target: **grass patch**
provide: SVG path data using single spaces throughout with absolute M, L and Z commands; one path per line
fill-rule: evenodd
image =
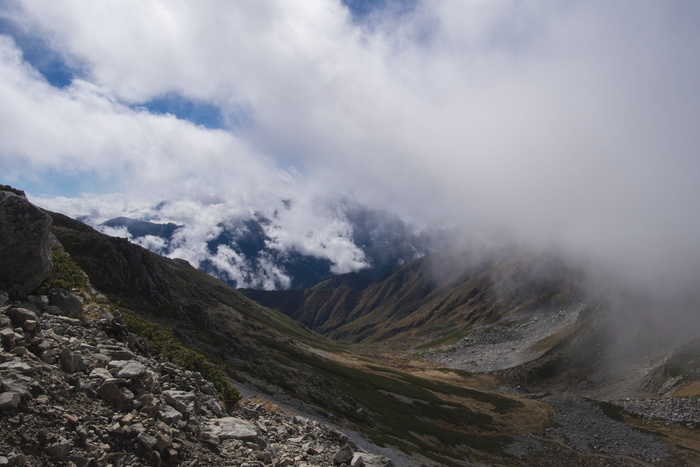
M 61 249 L 55 246 L 51 246 L 53 267 L 47 278 L 39 289 L 39 294 L 47 294 L 52 288 L 61 288 L 69 291 L 73 289 L 88 290 L 89 286 L 87 276 L 73 258 Z
M 491 417 L 488 413 L 471 411 L 466 405 L 442 399 L 438 394 L 459 396 L 493 404 L 496 411 L 503 412 L 519 406 L 520 402 L 500 396 L 429 380 L 398 371 L 379 367 L 372 367 L 377 373 L 360 368 L 349 366 L 292 348 L 265 336 L 255 336 L 264 345 L 284 353 L 285 357 L 299 364 L 311 367 L 314 374 L 319 374 L 331 381 L 334 387 L 351 398 L 371 415 L 371 424 L 352 413 L 338 413 L 336 408 L 329 406 L 322 407 L 335 412 L 338 416 L 355 422 L 358 430 L 380 445 L 392 445 L 409 452 L 418 452 L 445 465 L 449 465 L 444 456 L 459 458 L 465 447 L 481 451 L 498 452 L 511 441 L 511 437 L 499 435 Z
M 184 346 L 174 335 L 171 329 L 161 327 L 140 318 L 130 311 L 122 310 L 121 314 L 127 330 L 145 338 L 148 344 L 164 356 L 168 357 L 172 362 L 189 370 L 199 372 L 212 383 L 219 393 L 223 403 L 229 407 L 238 402 L 242 397 L 240 393 L 228 380 L 224 372 L 215 366 L 202 354 Z

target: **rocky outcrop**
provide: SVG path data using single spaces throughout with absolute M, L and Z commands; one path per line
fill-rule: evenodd
M 13 297 L 24 297 L 39 287 L 52 269 L 51 254 L 51 238 L 50 233 L 51 217 L 29 202 L 23 193 L 5 186 L 0 186 L 0 259 L 0 289 L 8 292 Z
M 247 401 L 233 408 L 222 407 L 213 384 L 200 374 L 183 369 L 157 354 L 144 352 L 146 345 L 133 335 L 124 332 L 118 316 L 90 302 L 94 320 L 86 321 L 67 316 L 64 310 L 49 304 L 49 298 L 29 296 L 28 300 L 0 305 L 0 465 L 64 465 L 87 466 L 130 465 L 188 465 L 309 466 L 354 465 L 390 466 L 392 462 L 387 458 L 362 452 L 342 433 L 326 425 L 299 416 L 293 417 L 257 401 Z

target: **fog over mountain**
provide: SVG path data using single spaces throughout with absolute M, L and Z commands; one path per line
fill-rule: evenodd
M 206 242 L 218 236 L 226 219 L 251 217 L 254 212 L 276 221 L 266 232 L 272 245 L 329 260 L 333 273 L 361 270 L 368 259 L 352 240 L 352 225 L 336 206 L 345 198 L 374 210 L 392 212 L 409 225 L 448 228 L 464 234 L 464 242 L 515 243 L 540 249 L 553 248 L 592 266 L 624 285 L 670 296 L 696 287 L 700 261 L 700 191 L 698 62 L 700 6 L 694 1 L 586 2 L 557 1 L 532 5 L 514 1 L 387 1 L 372 9 L 367 2 L 341 2 L 337 0 L 226 2 L 122 2 L 110 4 L 73 1 L 47 2 L 6 1 L 0 9 L 0 156 L 4 182 L 25 188 L 34 202 L 47 208 L 100 222 L 120 216 L 188 226 L 174 234 L 182 243 L 168 254 L 197 262 L 206 256 Z M 236 252 L 221 251 L 234 265 Z M 283 280 L 273 268 L 267 276 Z

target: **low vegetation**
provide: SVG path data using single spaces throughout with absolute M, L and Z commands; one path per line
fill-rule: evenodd
M 241 394 L 228 380 L 224 372 L 209 362 L 205 356 L 200 353 L 186 347 L 174 336 L 172 330 L 148 322 L 138 317 L 133 312 L 122 310 L 121 313 L 125 324 L 128 330 L 146 339 L 149 345 L 161 354 L 167 357 L 173 362 L 189 370 L 199 372 L 207 379 L 212 382 L 219 392 L 223 402 L 228 406 L 235 404 L 241 399 Z
M 52 245 L 52 258 L 53 268 L 49 275 L 40 288 L 39 293 L 45 294 L 54 288 L 59 288 L 69 290 L 75 289 L 84 290 L 88 290 L 88 280 L 86 275 L 77 263 L 73 259 L 73 258 L 61 249 Z

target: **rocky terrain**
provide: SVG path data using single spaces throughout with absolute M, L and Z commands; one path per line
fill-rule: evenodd
M 222 407 L 212 383 L 205 380 L 201 374 L 183 369 L 149 350 L 142 340 L 126 332 L 119 316 L 93 305 L 88 313 L 94 317 L 87 320 L 82 298 L 63 290 L 53 290 L 49 296 L 28 296 L 25 300 L 8 303 L 8 295 L 0 291 L 0 334 L 2 341 L 0 374 L 0 465 L 73 465 L 77 466 L 158 465 L 314 466 L 318 465 L 391 466 L 390 459 L 360 451 L 348 437 L 327 425 L 301 417 L 289 416 L 264 404 L 249 400 L 231 408 Z M 78 306 L 56 306 L 66 301 Z
M 0 188 L 0 465 L 125 466 L 129 465 L 366 466 L 469 466 L 473 465 L 526 466 L 700 466 L 698 383 L 700 375 L 700 344 L 692 342 L 660 355 L 654 365 L 638 366 L 639 378 L 628 380 L 614 392 L 627 397 L 598 397 L 595 390 L 611 386 L 602 337 L 608 324 L 599 318 L 605 303 L 582 298 L 561 279 L 543 276 L 534 284 L 527 281 L 534 271 L 523 258 L 477 264 L 465 273 L 458 268 L 447 272 L 443 281 L 427 287 L 426 261 L 417 263 L 366 289 L 370 294 L 356 300 L 381 312 L 383 300 L 389 298 L 391 327 L 376 330 L 393 340 L 356 346 L 333 343 L 287 317 L 255 303 L 183 261 L 164 259 L 125 240 L 105 236 L 74 220 L 35 208 L 18 189 Z M 403 335 L 427 344 L 415 353 L 397 345 Z M 652 346 L 638 354 L 650 361 Z M 249 397 L 242 401 L 234 383 Z M 405 307 L 417 300 L 413 315 Z
M 510 314 L 494 323 L 473 328 L 469 335 L 456 343 L 442 347 L 438 351 L 431 349 L 422 355 L 444 366 L 476 372 L 487 372 L 511 368 L 536 359 L 544 354 L 548 347 L 535 345 L 541 341 L 564 331 L 576 322 L 586 303 L 579 300 L 570 299 L 557 303 L 549 303 L 530 309 L 522 309 Z

